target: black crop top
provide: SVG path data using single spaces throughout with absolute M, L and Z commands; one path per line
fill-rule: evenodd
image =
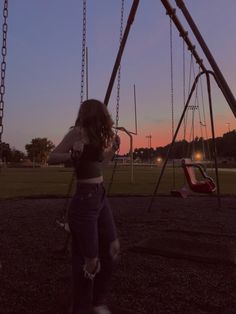
M 101 164 L 103 160 L 103 151 L 101 147 L 90 144 L 85 144 L 84 147 L 83 151 L 80 157 L 78 158 L 74 164 L 77 179 L 86 179 L 91 178 L 98 177 L 102 175 L 102 164 Z
M 84 144 L 83 152 L 82 153 L 79 159 L 81 162 L 81 160 L 86 161 L 95 161 L 102 162 L 103 160 L 103 151 L 101 147 L 90 144 Z

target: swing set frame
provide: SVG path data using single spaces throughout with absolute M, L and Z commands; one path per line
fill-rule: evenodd
M 183 0 L 175 0 L 176 4 L 182 12 L 185 18 L 197 40 L 205 55 L 208 61 L 212 68 L 212 70 L 207 70 L 203 63 L 203 60 L 199 56 L 194 45 L 193 45 L 188 36 L 188 32 L 184 28 L 180 22 L 176 14 L 176 10 L 170 4 L 168 0 L 161 0 L 162 4 L 166 8 L 166 12 L 170 17 L 174 23 L 180 35 L 184 40 L 196 61 L 202 71 L 197 75 L 193 84 L 182 114 L 173 137 L 172 142 L 167 153 L 167 155 L 162 167 L 161 172 L 157 181 L 150 203 L 148 207 L 148 212 L 150 212 L 157 192 L 162 178 L 171 152 L 173 147 L 181 125 L 183 120 L 190 101 L 200 76 L 204 75 L 206 76 L 208 96 L 210 115 L 212 136 L 213 142 L 214 159 L 216 179 L 216 189 L 217 195 L 218 207 L 221 208 L 221 203 L 220 190 L 218 170 L 217 159 L 217 154 L 215 137 L 214 122 L 212 103 L 211 92 L 210 75 L 212 75 L 219 87 L 223 94 L 235 117 L 236 117 L 236 101 L 225 79 L 212 55 L 195 23 L 185 5 Z
M 216 188 L 218 204 L 219 208 L 221 208 L 220 186 L 219 183 L 218 167 L 217 160 L 216 145 L 215 136 L 214 123 L 213 114 L 212 103 L 211 92 L 210 75 L 212 75 L 216 81 L 215 73 L 214 72 L 209 70 L 204 70 L 206 71 L 201 71 L 196 77 L 193 84 L 189 95 L 184 108 L 176 129 L 171 143 L 168 150 L 167 155 L 165 159 L 154 191 L 148 208 L 148 212 L 150 212 L 157 192 L 159 187 L 168 161 L 177 137 L 179 131 L 185 116 L 186 111 L 188 107 L 193 94 L 196 88 L 199 78 L 203 75 L 207 76 L 206 77 L 207 83 L 208 97 L 210 114 L 211 126 L 212 135 L 214 146 L 213 145 L 214 157 L 214 161 L 216 178 L 216 182 L 217 190 Z

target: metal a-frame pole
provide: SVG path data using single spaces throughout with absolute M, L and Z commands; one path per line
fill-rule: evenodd
M 185 5 L 184 1 L 182 0 L 175 0 L 176 3 L 182 12 L 192 31 L 196 38 L 204 53 L 214 72 L 215 78 L 217 83 L 229 105 L 235 117 L 236 117 L 236 101 L 234 96 L 227 83 L 214 58 L 202 36 L 199 30 Z
M 121 60 L 125 46 L 129 33 L 131 26 L 134 20 L 139 3 L 139 0 L 134 0 L 132 5 L 125 30 L 121 41 L 120 46 L 113 69 L 109 83 L 104 100 L 104 103 L 107 107 L 110 98 L 113 87 L 117 73 L 118 70 L 120 65 Z
M 219 175 L 218 168 L 217 155 L 217 151 L 215 135 L 214 121 L 213 112 L 212 100 L 211 93 L 210 74 L 212 74 L 216 81 L 215 73 L 210 71 L 207 71 L 206 73 L 207 87 L 208 94 L 209 108 L 210 114 L 211 128 L 213 143 L 214 161 L 215 170 L 216 182 L 217 190 L 216 190 L 218 202 L 218 206 L 220 210 L 221 206 L 221 199 L 220 190 Z

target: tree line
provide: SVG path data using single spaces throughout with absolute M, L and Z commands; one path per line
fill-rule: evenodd
M 9 163 L 10 162 L 17 163 L 29 160 L 33 162 L 41 164 L 46 164 L 47 160 L 49 154 L 55 146 L 52 142 L 46 138 L 33 138 L 30 143 L 26 144 L 25 147 L 26 153 L 23 152 L 14 148 L 11 148 L 9 143 L 1 143 L 1 159 L 5 162 Z
M 194 140 L 189 142 L 185 140 L 175 142 L 172 151 L 170 155 L 170 159 L 174 159 L 189 158 L 194 157 L 194 154 L 200 154 L 202 157 L 198 159 L 210 160 L 213 159 L 214 143 L 212 139 L 205 140 L 202 138 L 196 137 Z M 223 158 L 231 158 L 236 160 L 236 130 L 226 133 L 221 137 L 216 137 L 216 146 L 217 156 Z M 134 159 L 138 159 L 143 162 L 148 161 L 155 160 L 158 158 L 165 158 L 169 149 L 170 144 L 162 147 L 148 148 L 144 147 L 136 148 L 133 153 Z
M 53 150 L 55 146 L 52 141 L 46 138 L 33 138 L 31 142 L 25 145 L 26 153 L 11 147 L 9 143 L 1 143 L 0 147 L 2 159 L 5 162 L 22 162 L 26 160 L 41 164 L 46 164 L 49 153 Z M 192 157 L 194 153 L 199 152 L 203 155 L 203 159 L 212 159 L 213 153 L 213 146 L 214 144 L 212 139 L 205 139 L 196 137 L 194 141 L 189 142 L 185 140 L 175 142 L 170 158 L 175 158 L 175 159 Z M 216 137 L 217 157 L 228 157 L 236 159 L 236 130 L 226 133 L 221 137 Z M 139 159 L 143 162 L 153 160 L 159 157 L 164 159 L 167 154 L 170 144 L 162 147 L 150 148 L 144 147 L 136 148 L 133 155 L 134 159 Z M 126 154 L 127 157 L 130 154 Z

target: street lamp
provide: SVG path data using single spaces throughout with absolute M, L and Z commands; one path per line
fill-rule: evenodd
M 200 161 L 202 160 L 203 156 L 204 155 L 200 152 L 195 152 L 194 157 L 195 160 Z

